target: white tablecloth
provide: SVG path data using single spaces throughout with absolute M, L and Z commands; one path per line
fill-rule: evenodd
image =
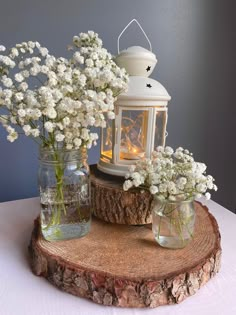
M 1 203 L 0 204 L 0 315 L 52 315 L 114 315 L 118 314 L 127 315 L 150 315 L 154 314 L 163 315 L 205 315 L 232 315 L 236 314 L 236 215 L 211 200 L 205 203 L 216 218 L 219 225 L 222 237 L 222 246 L 223 250 L 222 265 L 220 272 L 193 296 L 188 298 L 179 305 L 164 306 L 154 309 L 123 309 L 98 305 L 88 300 L 76 297 L 61 291 L 49 283 L 46 279 L 39 277 L 33 275 L 29 266 L 27 246 L 29 242 L 33 225 L 33 221 L 39 212 L 39 203 L 37 198 Z

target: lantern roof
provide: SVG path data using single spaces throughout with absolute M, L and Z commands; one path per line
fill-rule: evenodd
M 166 105 L 167 101 L 169 101 L 171 98 L 164 86 L 159 82 L 153 79 L 145 77 L 139 76 L 130 76 L 129 81 L 128 88 L 127 92 L 123 93 L 118 96 L 118 103 L 120 99 L 121 100 L 136 100 L 145 101 L 143 100 L 156 102 L 157 101 L 164 101 L 163 105 Z

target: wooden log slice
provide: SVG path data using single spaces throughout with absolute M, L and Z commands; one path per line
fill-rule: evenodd
M 96 165 L 90 166 L 91 172 L 92 203 L 93 213 L 96 217 L 108 222 L 121 224 L 136 225 L 148 224 L 152 222 L 151 209 L 152 197 L 150 193 L 146 191 L 140 194 L 140 189 L 134 189 L 127 191 L 123 190 L 124 177 L 121 177 L 109 175 L 102 172 L 97 169 Z
M 66 241 L 50 242 L 43 239 L 40 231 L 38 222 L 36 219 L 29 250 L 31 255 L 32 271 L 39 276 L 43 276 L 60 289 L 77 296 L 90 299 L 96 303 L 124 307 L 156 307 L 161 305 L 179 303 L 189 296 L 193 295 L 198 290 L 219 271 L 221 256 L 220 235 L 217 223 L 206 207 L 196 202 L 196 222 L 195 237 L 185 248 L 176 250 L 166 249 L 159 246 L 154 239 L 150 226 L 132 226 L 113 224 L 109 224 L 97 219 L 93 220 L 91 232 L 84 238 Z

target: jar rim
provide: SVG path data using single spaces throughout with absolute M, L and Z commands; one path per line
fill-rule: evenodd
M 195 200 L 194 196 L 190 198 L 186 199 L 182 199 L 174 200 L 164 199 L 164 200 L 157 197 L 159 196 L 154 196 L 154 198 L 163 203 L 171 203 L 175 204 L 180 203 L 186 203 L 193 202 Z
M 86 147 L 82 147 L 77 149 L 73 149 L 59 148 L 53 149 L 55 148 L 49 148 L 40 146 L 39 148 L 39 152 L 50 152 L 48 153 L 55 152 L 77 152 L 75 151 L 82 152 L 80 151 L 84 152 L 82 151 L 86 152 L 87 150 L 87 148 Z
M 87 154 L 87 148 L 73 149 L 68 150 L 70 149 L 58 148 L 60 149 L 46 148 L 40 147 L 39 150 L 39 158 L 38 156 L 39 161 L 44 162 L 57 163 L 72 162 L 78 160 L 82 160 L 87 159 L 88 155 Z M 57 156 L 55 160 L 55 155 Z

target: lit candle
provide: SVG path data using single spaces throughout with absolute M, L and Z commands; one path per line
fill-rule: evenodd
M 145 153 L 141 148 L 131 148 L 130 150 L 126 147 L 121 147 L 120 150 L 120 158 L 123 159 L 133 160 L 137 160 L 143 157 Z

